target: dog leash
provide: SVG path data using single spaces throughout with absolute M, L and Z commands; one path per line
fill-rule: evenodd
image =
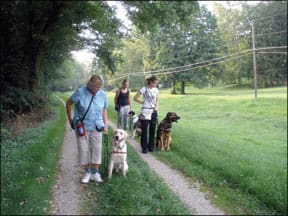
M 109 146 L 108 134 L 103 134 L 103 145 L 104 143 L 103 150 L 103 167 L 104 173 L 106 173 L 108 169 L 109 157 L 109 148 L 108 144 Z

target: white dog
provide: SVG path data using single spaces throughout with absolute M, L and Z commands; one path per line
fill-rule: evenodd
M 127 149 L 126 140 L 128 136 L 127 132 L 121 129 L 116 129 L 114 133 L 114 138 L 112 146 L 113 146 L 112 149 L 110 160 L 108 168 L 108 176 L 109 180 L 112 176 L 113 169 L 114 170 L 119 171 L 120 169 L 124 177 L 128 171 L 127 156 Z
M 137 133 L 137 136 L 141 136 L 142 129 L 141 128 L 141 122 L 138 117 L 135 113 L 134 111 L 130 111 L 128 114 L 128 115 L 132 120 L 133 130 L 132 134 L 132 138 L 134 139 Z

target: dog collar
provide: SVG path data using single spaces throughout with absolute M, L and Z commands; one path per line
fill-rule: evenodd
M 128 152 L 124 152 L 112 151 L 111 154 L 126 154 Z

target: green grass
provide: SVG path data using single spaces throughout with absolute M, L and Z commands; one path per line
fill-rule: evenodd
M 63 140 L 65 129 L 63 126 L 66 119 L 65 116 L 65 111 L 64 106 L 54 99 L 51 105 L 55 107 L 55 112 L 51 119 L 46 121 L 36 128 L 26 128 L 16 139 L 12 138 L 7 130 L 1 128 L 1 215 L 33 215 L 49 214 L 50 202 L 52 199 L 52 187 L 55 183 L 55 176 L 57 169 L 57 165 L 59 158 L 60 151 Z
M 287 88 L 258 89 L 258 99 L 254 100 L 254 91 L 250 89 L 230 87 L 207 88 L 202 90 L 191 88 L 186 89 L 187 95 L 168 95 L 169 90 L 161 90 L 160 99 L 159 120 L 163 119 L 168 111 L 175 111 L 181 116 L 181 120 L 173 125 L 172 134 L 172 148 L 170 152 L 155 152 L 156 157 L 182 172 L 193 180 L 200 180 L 203 184 L 203 190 L 208 190 L 212 192 L 211 199 L 225 210 L 229 214 L 287 214 Z M 114 93 L 108 93 L 110 104 L 114 108 L 113 101 Z M 141 107 L 133 102 L 132 109 L 138 112 Z

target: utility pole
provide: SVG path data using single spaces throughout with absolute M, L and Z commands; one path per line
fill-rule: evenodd
M 254 79 L 254 85 L 255 99 L 257 99 L 257 73 L 256 60 L 256 56 L 255 41 L 255 37 L 254 33 L 255 35 L 254 28 L 254 22 L 252 19 L 252 38 L 253 54 L 253 63 Z
M 128 59 L 128 81 L 130 78 L 130 61 Z

